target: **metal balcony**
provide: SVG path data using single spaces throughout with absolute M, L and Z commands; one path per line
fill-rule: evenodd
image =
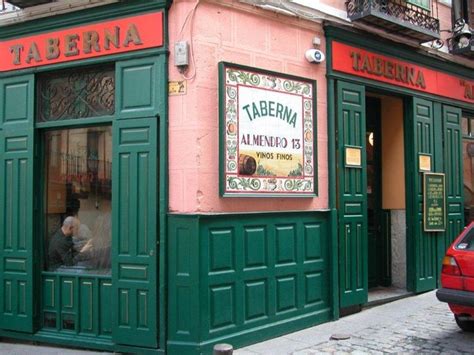
M 8 0 L 8 3 L 20 8 L 25 8 L 53 2 L 52 0 Z
M 358 22 L 382 28 L 394 34 L 406 37 L 423 42 L 431 41 L 440 38 L 440 29 L 439 20 L 430 16 L 427 11 L 412 5 L 403 0 L 348 0 L 346 3 L 347 13 L 351 21 Z

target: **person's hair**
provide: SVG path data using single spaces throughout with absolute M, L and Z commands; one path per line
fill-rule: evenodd
M 74 226 L 75 222 L 75 218 L 71 216 L 67 216 L 63 222 L 63 226 L 66 227 Z

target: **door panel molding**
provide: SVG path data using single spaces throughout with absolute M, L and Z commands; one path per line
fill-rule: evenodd
M 33 108 L 34 79 L 32 75 L 27 75 L 0 80 L 0 124 L 2 128 L 0 132 L 0 329 L 32 333 L 34 329 L 34 305 L 33 295 L 34 285 L 33 208 L 33 187 L 34 183 L 33 166 L 34 151 Z
M 367 219 L 367 197 L 366 193 L 367 185 L 366 166 L 365 107 L 365 90 L 364 86 L 338 81 L 337 86 L 337 120 L 338 130 L 337 134 L 338 142 L 338 195 L 339 225 L 339 282 L 340 308 L 366 303 L 368 298 Z M 348 166 L 346 159 L 347 148 L 354 148 L 360 150 L 360 166 Z

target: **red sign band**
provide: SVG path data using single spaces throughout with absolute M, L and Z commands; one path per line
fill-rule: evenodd
M 474 82 L 458 77 L 416 65 L 390 57 L 381 55 L 358 48 L 337 42 L 333 42 L 332 45 L 333 70 L 386 83 L 448 98 L 472 103 L 474 100 Z
M 22 69 L 102 56 L 162 46 L 163 42 L 163 18 L 162 13 L 158 12 L 94 24 L 75 27 L 64 30 L 0 42 L 0 72 Z

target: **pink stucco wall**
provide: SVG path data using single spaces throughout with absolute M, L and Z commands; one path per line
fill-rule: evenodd
M 195 65 L 191 65 L 186 75 L 194 78 L 187 80 L 187 91 L 185 95 L 169 97 L 169 211 L 187 213 L 197 212 L 266 211 L 293 210 L 298 211 L 328 208 L 327 124 L 327 118 L 325 64 L 317 65 L 308 63 L 304 57 L 305 51 L 312 47 L 312 39 L 316 36 L 322 40 L 321 49 L 325 50 L 324 35 L 320 25 L 286 16 L 276 14 L 230 0 L 222 0 L 218 2 L 201 2 L 184 26 L 185 20 L 194 8 L 196 1 L 182 1 L 174 2 L 169 14 L 169 37 L 171 50 L 169 72 L 169 81 L 184 80 L 174 65 L 173 48 L 177 40 L 192 41 Z M 309 78 L 317 80 L 317 136 L 318 196 L 314 198 L 223 198 L 219 196 L 219 126 L 218 103 L 218 64 L 220 60 Z

